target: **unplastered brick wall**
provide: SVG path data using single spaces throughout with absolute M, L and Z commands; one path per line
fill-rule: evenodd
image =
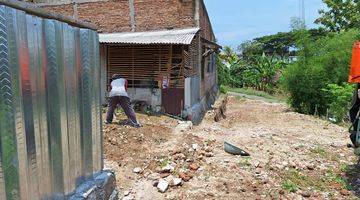
M 180 0 L 135 0 L 134 2 L 135 11 L 136 31 L 140 31 L 157 30 L 171 28 L 181 28 L 194 27 L 196 23 L 194 18 L 195 6 L 195 2 L 192 0 L 188 1 Z
M 78 16 L 80 20 L 88 20 L 92 23 L 96 24 L 99 28 L 99 31 L 108 33 L 115 32 L 127 32 L 131 31 L 130 15 L 129 8 L 129 0 L 113 0 L 106 2 L 86 3 L 78 4 Z
M 201 2 L 200 5 L 199 16 L 200 14 L 200 20 L 201 36 L 206 39 L 210 41 L 214 41 L 215 40 L 213 31 L 212 29 L 210 20 L 207 12 L 204 3 Z
M 57 6 L 46 7 L 44 8 L 52 12 L 59 14 L 73 17 L 73 6 L 70 4 L 65 4 L 67 5 Z
M 93 23 L 98 27 L 98 31 L 106 33 L 117 32 L 127 32 L 131 31 L 130 16 L 129 0 L 110 0 L 108 1 L 91 2 L 83 3 L 73 4 L 69 4 L 49 6 L 44 6 L 44 8 L 50 11 L 69 16 L 73 17 L 77 16 L 77 19 Z
M 182 28 L 195 27 L 195 0 L 107 0 L 109 1 L 99 0 L 99 2 L 95 2 L 77 3 L 75 7 L 74 4 L 65 4 L 61 5 L 57 4 L 53 5 L 45 5 L 43 7 L 51 11 L 61 14 L 76 17 L 81 20 L 90 22 L 98 26 L 99 32 L 103 32 L 107 33 L 112 32 L 126 32 L 131 31 L 131 15 L 130 2 L 134 2 L 135 31 L 142 31 L 159 30 L 171 28 Z

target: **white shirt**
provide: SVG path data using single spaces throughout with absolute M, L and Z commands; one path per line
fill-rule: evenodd
M 128 97 L 128 95 L 125 88 L 126 80 L 126 79 L 121 78 L 119 79 L 113 80 L 111 83 L 111 88 L 112 88 L 109 94 L 109 97 L 120 96 L 124 96 Z

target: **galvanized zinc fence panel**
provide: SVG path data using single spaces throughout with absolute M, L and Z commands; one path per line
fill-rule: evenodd
M 86 180 L 91 179 L 94 172 L 100 171 L 102 167 L 100 91 L 100 75 L 99 42 L 97 33 L 93 30 L 74 27 L 62 22 L 50 19 L 44 19 L 0 4 L 0 199 L 41 199 L 59 197 L 61 198 L 69 194 L 78 186 Z

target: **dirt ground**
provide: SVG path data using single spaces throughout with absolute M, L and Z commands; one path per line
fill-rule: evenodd
M 253 199 L 357 199 L 360 182 L 360 171 L 352 149 L 347 148 L 348 136 L 346 128 L 338 126 L 317 118 L 292 112 L 285 104 L 246 99 L 230 96 L 227 107 L 226 118 L 218 122 L 214 122 L 214 110 L 209 111 L 200 125 L 192 127 L 188 124 L 165 116 L 150 116 L 142 114 L 137 114 L 143 127 L 139 129 L 117 124 L 104 125 L 104 139 L 105 167 L 115 170 L 121 199 Z M 159 178 L 170 181 L 174 177 L 182 177 L 182 185 L 170 187 L 165 193 L 159 192 L 156 186 Z M 250 157 L 235 156 L 224 152 L 224 141 L 233 143 L 250 153 Z M 118 114 L 119 121 L 126 119 L 123 115 Z M 221 98 L 214 107 L 219 105 Z

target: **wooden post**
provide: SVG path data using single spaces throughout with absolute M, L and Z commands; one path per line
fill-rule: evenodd
M 181 55 L 182 59 L 180 69 L 178 76 L 179 79 L 181 76 L 184 77 L 183 75 L 184 71 L 184 62 L 185 64 L 184 59 L 184 45 L 182 45 L 181 50 L 182 48 Z
M 170 87 L 171 83 L 171 70 L 172 66 L 173 52 L 173 45 L 170 45 L 170 49 L 169 60 L 167 69 L 168 83 L 170 84 L 168 84 Z
M 134 69 L 134 61 L 135 63 L 134 58 L 134 47 L 132 46 L 131 50 L 132 48 L 132 88 L 134 88 L 135 84 L 135 75 L 134 72 L 135 74 Z

